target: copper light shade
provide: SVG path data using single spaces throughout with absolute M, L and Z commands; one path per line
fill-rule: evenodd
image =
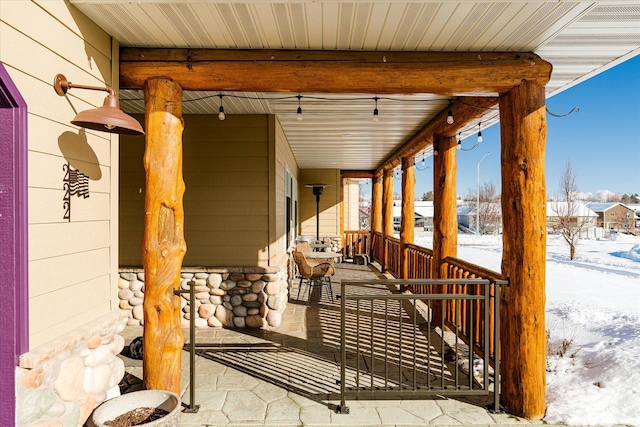
M 78 88 L 94 90 L 100 90 L 108 92 L 102 107 L 80 112 L 76 116 L 70 123 L 85 128 L 112 133 L 132 135 L 144 135 L 145 133 L 139 122 L 132 117 L 123 112 L 119 107 L 119 101 L 116 96 L 114 90 L 110 87 L 97 87 L 80 85 L 69 83 L 62 74 L 57 74 L 54 80 L 54 89 L 60 96 L 64 96 L 70 88 Z

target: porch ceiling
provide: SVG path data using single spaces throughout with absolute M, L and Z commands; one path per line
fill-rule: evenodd
M 437 2 L 397 1 L 329 1 L 295 0 L 268 1 L 146 0 L 70 0 L 70 2 L 120 42 L 122 46 L 182 48 L 342 50 L 367 51 L 532 51 L 553 64 L 552 79 L 546 87 L 548 97 L 558 93 L 640 52 L 640 0 L 610 2 L 564 1 L 557 2 L 525 1 L 504 2 L 482 1 Z M 303 121 L 295 120 L 298 101 L 295 97 L 281 99 L 288 94 L 223 92 L 226 114 L 277 114 L 301 168 L 334 168 L 356 170 L 372 170 L 448 105 L 448 97 L 425 94 L 400 94 L 378 101 L 379 123 L 372 123 L 375 94 L 334 95 L 302 93 Z M 217 114 L 220 103 L 216 92 L 186 91 L 184 97 L 183 113 Z M 142 94 L 136 91 L 120 91 L 123 109 L 132 113 L 144 113 Z M 496 111 L 489 110 L 482 120 L 483 127 L 497 121 Z M 463 132 L 463 136 L 477 132 L 477 122 Z

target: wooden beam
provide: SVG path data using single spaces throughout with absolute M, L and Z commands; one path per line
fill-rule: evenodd
M 552 66 L 531 52 L 500 52 L 496 53 L 474 52 L 382 52 L 258 50 L 250 51 L 192 49 L 158 49 L 122 48 L 120 59 L 120 88 L 125 89 L 141 89 L 146 79 L 161 75 L 171 76 L 186 90 L 226 91 L 346 93 L 408 94 L 417 93 L 430 93 L 443 95 L 466 94 L 496 94 L 505 92 L 520 84 L 523 79 L 534 81 L 542 85 L 549 82 Z
M 439 136 L 434 142 L 434 150 L 437 150 L 437 156 L 434 152 L 434 202 L 433 247 L 432 278 L 447 278 L 447 271 L 443 264 L 443 260 L 448 257 L 457 257 L 457 239 L 458 227 L 457 216 L 456 161 L 457 145 L 456 138 Z M 440 325 L 442 318 L 442 303 L 434 301 L 433 310 L 433 322 Z M 438 293 L 443 292 L 443 288 L 439 287 L 432 292 Z
M 503 287 L 501 294 L 500 338 L 502 385 L 502 403 L 509 413 L 530 419 L 541 419 L 545 413 L 546 375 L 545 294 L 546 240 L 546 208 L 545 151 L 547 130 L 544 87 L 532 82 L 526 82 L 500 98 L 500 126 L 501 140 L 503 241 L 502 272 L 509 281 L 509 286 Z
M 184 341 L 180 318 L 180 298 L 174 294 L 174 290 L 179 289 L 182 262 L 185 253 L 183 197 L 185 186 L 182 175 L 182 144 L 183 122 L 181 110 L 182 90 L 175 82 L 167 78 L 153 78 L 144 84 L 145 106 L 145 150 L 143 163 L 146 174 L 145 208 L 143 243 L 143 262 L 145 277 L 143 348 L 143 382 L 146 389 L 160 389 L 180 394 L 182 348 Z
M 367 171 L 347 170 L 341 170 L 341 174 L 342 178 L 366 179 L 372 179 L 375 172 L 371 171 Z
M 409 278 L 409 266 L 408 245 L 414 243 L 415 213 L 415 161 L 414 157 L 406 157 L 402 159 L 402 196 L 400 246 L 401 267 L 400 272 L 400 278 Z
M 376 172 L 397 167 L 401 162 L 404 157 L 414 156 L 418 153 L 426 148 L 433 143 L 434 136 L 439 135 L 453 137 L 457 135 L 463 128 L 467 127 L 469 122 L 480 118 L 486 114 L 487 110 L 497 105 L 499 100 L 497 97 L 462 97 L 455 100 L 451 106 L 451 108 L 454 118 L 454 124 L 447 124 L 448 107 L 440 113 L 424 127 L 410 138 L 405 144 L 389 156 L 381 163 Z

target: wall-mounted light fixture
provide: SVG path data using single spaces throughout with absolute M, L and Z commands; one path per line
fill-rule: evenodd
M 119 106 L 119 102 L 114 89 L 108 86 L 104 87 L 89 86 L 70 83 L 63 74 L 57 74 L 54 79 L 54 88 L 57 94 L 61 96 L 65 95 L 69 89 L 74 88 L 104 91 L 108 92 L 102 107 L 80 112 L 76 116 L 70 123 L 85 128 L 112 133 L 132 135 L 144 135 L 145 133 L 139 122 L 122 111 Z

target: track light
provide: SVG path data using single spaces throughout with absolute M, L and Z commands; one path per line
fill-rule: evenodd
M 297 96 L 298 101 L 297 116 L 296 118 L 298 122 L 303 120 L 302 114 L 301 103 L 301 97 L 302 97 L 299 93 Z
M 376 96 L 375 98 L 374 96 L 375 106 L 373 114 L 373 122 L 378 123 L 379 119 L 379 114 L 377 106 L 377 103 L 379 98 Z
M 223 121 L 224 120 L 226 119 L 226 114 L 225 116 L 224 108 L 222 104 L 222 99 L 224 95 L 220 94 L 218 95 L 220 98 L 220 104 L 218 116 L 219 120 Z
M 480 143 L 483 141 L 482 133 L 480 128 L 481 124 L 481 122 L 480 121 L 478 125 L 479 129 L 477 136 L 477 142 Z
M 123 112 L 119 107 L 119 102 L 114 89 L 108 86 L 104 87 L 99 87 L 74 84 L 68 81 L 65 76 L 61 74 L 57 74 L 54 79 L 54 90 L 58 95 L 63 96 L 72 88 L 106 91 L 108 94 L 104 101 L 103 106 L 95 109 L 83 111 L 77 114 L 71 122 L 73 124 L 85 128 L 112 133 L 132 135 L 144 135 L 145 133 L 139 122 L 132 117 Z
M 446 121 L 449 125 L 454 123 L 454 119 L 453 114 L 451 107 L 452 101 L 450 100 L 448 113 Z

